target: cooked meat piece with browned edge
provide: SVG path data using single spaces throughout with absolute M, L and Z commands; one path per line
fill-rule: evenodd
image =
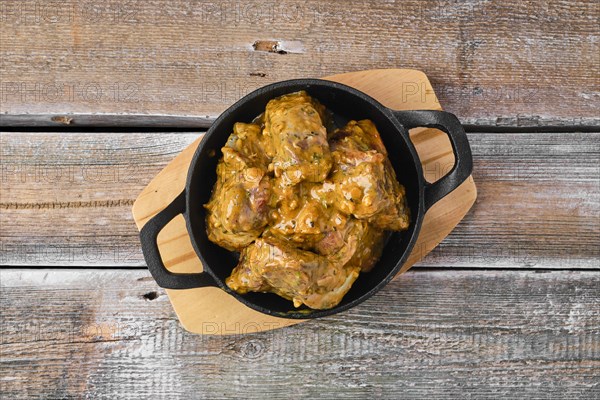
M 306 249 L 311 249 L 317 241 L 321 240 L 327 232 L 337 228 L 341 228 L 347 217 L 331 205 L 332 195 L 325 190 L 322 184 L 303 182 L 294 186 L 288 186 L 281 183 L 281 178 L 275 178 L 272 182 L 273 194 L 271 198 L 271 209 L 269 223 L 269 233 L 283 240 L 291 242 L 294 246 Z
M 207 231 L 209 239 L 220 246 L 232 251 L 240 251 L 260 236 L 268 222 L 269 208 L 268 204 L 271 194 L 271 185 L 265 169 L 269 161 L 262 152 L 257 151 L 261 148 L 260 139 L 260 126 L 248 124 L 236 124 L 226 146 L 222 148 L 223 156 L 217 166 L 217 180 L 209 202 L 204 206 L 207 210 Z
M 273 156 L 268 155 L 273 153 L 272 144 L 270 138 L 264 136 L 260 125 L 253 123 L 243 123 L 239 122 L 234 124 L 233 132 L 229 137 L 225 146 L 237 151 L 249 167 L 256 167 L 267 170 Z
M 349 217 L 341 228 L 329 231 L 325 234 L 323 239 L 315 244 L 314 249 L 318 254 L 326 256 L 332 263 L 343 264 L 349 267 L 356 267 L 360 268 L 361 272 L 367 272 L 371 270 L 381 256 L 385 242 L 386 236 L 385 231 L 373 226 L 365 221 Z
M 314 309 L 325 309 L 330 308 L 338 304 L 349 289 L 358 276 L 360 268 L 356 266 L 346 266 L 330 262 L 327 258 L 308 251 L 296 249 L 279 240 L 272 238 L 264 239 L 260 238 L 242 251 L 240 261 L 226 281 L 227 285 L 233 290 L 242 294 L 252 291 L 257 292 L 272 292 L 292 301 L 297 308 L 303 304 Z
M 304 91 L 281 96 L 268 102 L 264 117 L 265 127 L 264 134 L 271 138 L 274 151 L 272 167 L 276 177 L 283 177 L 286 184 L 293 185 L 303 181 L 314 182 L 322 182 L 327 176 L 331 168 L 332 161 L 327 140 L 327 132 L 324 126 L 322 116 L 325 112 L 324 106 L 310 96 Z
M 365 219 L 380 229 L 398 231 L 407 229 L 410 222 L 410 213 L 406 200 L 404 187 L 399 184 L 375 125 L 369 120 L 351 121 L 344 127 L 335 132 L 330 140 L 334 164 L 330 180 L 335 184 L 335 206 L 345 213 L 351 214 L 360 219 Z

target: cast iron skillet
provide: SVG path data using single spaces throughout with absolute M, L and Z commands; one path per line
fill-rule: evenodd
M 196 151 L 189 168 L 185 190 L 168 206 L 145 224 L 140 234 L 144 256 L 150 272 L 161 287 L 171 289 L 185 289 L 208 286 L 217 286 L 229 293 L 242 303 L 256 310 L 273 316 L 296 319 L 318 318 L 340 312 L 361 303 L 385 286 L 398 272 L 410 253 L 417 238 L 425 212 L 434 204 L 457 187 L 470 176 L 472 169 L 472 155 L 466 135 L 457 118 L 452 114 L 439 111 L 394 111 L 385 107 L 369 96 L 346 85 L 318 79 L 297 79 L 272 84 L 259 89 L 247 95 L 221 114 L 205 135 Z M 371 272 L 361 274 L 338 306 L 327 310 L 296 309 L 291 302 L 271 293 L 251 293 L 240 295 L 226 287 L 225 280 L 237 263 L 239 254 L 228 251 L 209 241 L 206 232 L 204 204 L 208 202 L 216 177 L 216 166 L 221 154 L 220 148 L 225 144 L 235 122 L 250 122 L 264 110 L 268 101 L 278 96 L 304 89 L 333 112 L 337 126 L 342 126 L 349 120 L 371 119 L 378 128 L 399 181 L 405 186 L 411 214 L 411 225 L 407 231 L 393 233 L 388 240 L 380 260 Z M 429 127 L 438 128 L 449 135 L 456 161 L 450 172 L 435 183 L 429 184 L 424 179 L 420 160 L 409 138 L 408 129 L 417 127 Z M 190 274 L 172 273 L 165 268 L 160 256 L 156 240 L 161 229 L 178 214 L 183 214 L 193 246 L 204 267 L 204 272 Z

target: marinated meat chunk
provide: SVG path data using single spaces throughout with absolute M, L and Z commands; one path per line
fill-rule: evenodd
M 274 151 L 272 167 L 276 177 L 283 177 L 285 182 L 291 186 L 303 181 L 314 182 L 322 182 L 327 176 L 331 168 L 332 161 L 327 140 L 327 133 L 321 116 L 324 112 L 324 107 L 304 91 L 300 91 L 273 99 L 267 104 L 264 118 L 265 126 L 264 134 L 271 138 Z
M 207 230 L 209 239 L 215 243 L 231 251 L 239 251 L 259 237 L 267 223 L 268 212 L 267 201 L 269 194 L 270 188 L 268 179 L 260 175 L 248 180 L 248 174 L 240 173 L 238 182 L 234 179 L 227 180 L 221 185 L 217 184 L 217 195 L 213 196 L 206 206 L 208 211 L 207 218 Z
M 331 146 L 341 146 L 349 150 L 354 150 L 364 152 L 372 150 L 387 156 L 388 154 L 375 125 L 371 120 L 362 120 L 358 121 L 350 121 L 342 128 L 334 131 L 329 138 Z
M 272 146 L 270 138 L 264 136 L 260 125 L 253 123 L 248 124 L 239 122 L 234 124 L 233 132 L 229 137 L 225 146 L 234 150 L 243 158 L 247 166 L 260 168 L 266 171 L 271 161 L 269 154 L 273 154 Z
M 375 265 L 381 257 L 386 239 L 386 232 L 370 224 L 366 224 L 361 237 L 357 242 L 358 244 L 353 255 L 346 265 L 348 267 L 359 267 L 361 272 L 369 272 Z
M 356 267 L 360 268 L 361 272 L 367 272 L 371 270 L 381 256 L 385 242 L 386 235 L 384 231 L 375 227 L 363 220 L 360 220 L 350 217 L 344 225 L 339 229 L 332 230 L 326 233 L 323 239 L 315 244 L 314 249 L 317 253 L 326 256 L 331 262 L 344 264 L 348 267 Z
M 241 250 L 259 237 L 267 224 L 269 211 L 268 202 L 271 195 L 271 184 L 265 170 L 257 167 L 249 167 L 242 155 L 232 148 L 223 147 L 223 157 L 217 165 L 217 180 L 210 199 L 205 206 L 207 213 L 207 231 L 209 239 L 220 246 L 232 251 Z
M 340 302 L 358 276 L 360 268 L 355 266 L 349 267 L 343 265 L 332 263 L 326 258 L 311 252 L 293 248 L 283 242 L 273 238 L 264 239 L 260 238 L 252 245 L 242 251 L 240 261 L 226 281 L 227 285 L 233 290 L 242 294 L 252 291 L 257 292 L 271 292 L 290 300 L 298 307 L 303 304 L 314 309 L 325 309 L 333 307 Z
M 331 147 L 334 163 L 331 180 L 335 185 L 335 191 L 336 195 L 335 204 L 341 211 L 353 215 L 357 218 L 366 220 L 381 229 L 398 231 L 407 229 L 410 222 L 409 210 L 406 200 L 404 187 L 398 183 L 393 167 L 386 156 L 386 152 L 376 128 L 370 120 L 358 121 L 351 121 L 343 128 L 335 132 L 331 139 Z
M 304 182 L 294 186 L 281 185 L 281 178 L 277 178 L 273 180 L 273 192 L 268 232 L 272 235 L 303 249 L 312 249 L 315 243 L 323 238 L 326 233 L 341 226 L 346 221 L 346 216 L 330 205 L 331 200 L 327 199 L 332 195 L 320 184 Z

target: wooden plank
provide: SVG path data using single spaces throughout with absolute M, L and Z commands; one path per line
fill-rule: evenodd
M 516 133 L 512 134 L 470 134 L 469 138 L 474 156 L 474 177 L 478 187 L 478 198 L 472 210 L 450 236 L 428 256 L 424 263 L 433 266 L 442 266 L 446 264 L 469 267 L 479 265 L 498 267 L 521 267 L 600 268 L 600 133 L 584 134 L 528 134 Z
M 600 276 L 597 272 L 559 271 L 540 274 L 532 271 L 409 271 L 365 303 L 342 314 L 274 331 L 246 335 L 196 336 L 181 329 L 163 290 L 158 288 L 145 270 L 0 270 L 1 283 L 0 300 L 0 390 L 6 398 L 126 398 L 133 394 L 140 397 L 198 398 L 244 397 L 249 399 L 307 397 L 360 399 L 373 396 L 385 398 L 474 398 L 596 399 L 600 385 L 600 301 L 597 295 L 600 284 Z M 214 329 L 234 330 L 233 326 L 218 327 Z
M 119 134 L 101 133 L 79 134 L 43 133 L 37 134 L 3 133 L 0 138 L 0 149 L 2 157 L 2 181 L 0 221 L 3 229 L 0 235 L 3 264 L 34 265 L 87 265 L 91 266 L 124 265 L 138 266 L 143 264 L 137 229 L 131 215 L 131 208 L 134 200 L 146 184 L 177 154 L 199 136 L 198 134 Z
M 427 73 L 444 108 L 457 114 L 464 123 L 496 126 L 599 125 L 600 94 L 599 3 L 593 0 L 532 2 L 471 0 L 462 2 L 425 0 L 395 1 L 252 1 L 189 2 L 184 0 L 112 2 L 72 0 L 44 3 L 29 1 L 1 3 L 0 47 L 2 80 L 0 113 L 3 123 L 21 125 L 55 125 L 206 126 L 229 105 L 248 92 L 270 82 L 301 77 L 315 77 L 374 68 L 417 68 Z M 404 96 L 427 96 L 417 85 L 406 85 Z
M 5 265 L 58 266 L 143 266 L 144 262 L 139 245 L 138 233 L 131 215 L 131 205 L 144 186 L 183 149 L 200 135 L 195 133 L 127 134 L 105 133 L 66 134 L 58 133 L 11 133 L 0 135 L 2 170 L 0 200 L 0 262 Z M 475 159 L 474 178 L 478 185 L 478 200 L 466 218 L 440 246 L 418 265 L 429 266 L 537 268 L 598 268 L 600 232 L 600 144 L 598 133 L 473 133 L 469 136 Z M 432 179 L 439 177 L 449 166 L 441 165 L 425 173 Z

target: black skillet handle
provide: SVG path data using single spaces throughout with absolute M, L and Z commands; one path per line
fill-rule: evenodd
M 465 132 L 460 122 L 455 115 L 447 112 L 430 110 L 420 110 L 418 111 L 394 111 L 394 115 L 406 129 L 410 129 L 420 127 L 437 128 L 445 132 L 449 137 L 455 158 L 455 163 L 451 171 L 434 183 L 429 183 L 425 182 L 425 208 L 426 210 L 455 189 L 467 179 L 472 174 L 473 163 L 471 149 Z
M 176 216 L 185 212 L 186 207 L 185 198 L 185 190 L 164 209 L 145 224 L 141 230 L 140 235 L 143 253 L 146 262 L 149 270 L 159 286 L 168 289 L 185 289 L 209 286 L 217 286 L 213 278 L 207 272 L 186 274 L 182 273 L 174 273 L 167 270 L 161 258 L 157 242 L 157 237 L 160 231 Z

